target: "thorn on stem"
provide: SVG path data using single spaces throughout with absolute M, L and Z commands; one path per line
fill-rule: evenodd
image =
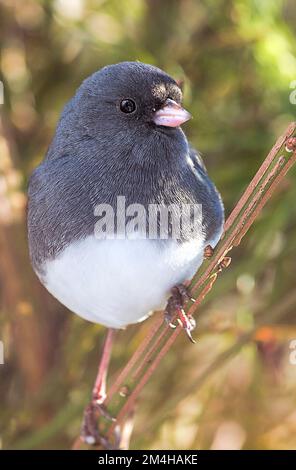
M 296 151 L 296 137 L 291 137 L 287 139 L 285 145 L 285 150 L 288 152 L 292 152 Z
M 127 385 L 123 385 L 119 391 L 119 395 L 124 398 L 128 396 L 129 394 L 129 389 Z
M 209 259 L 213 256 L 214 252 L 214 249 L 210 246 L 212 245 L 207 245 L 204 250 L 204 259 Z
M 226 269 L 230 264 L 232 259 L 231 258 L 231 257 L 226 256 L 219 262 L 218 266 L 218 270 L 219 274 L 223 269 Z

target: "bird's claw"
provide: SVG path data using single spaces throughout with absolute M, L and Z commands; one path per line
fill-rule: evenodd
M 174 297 L 174 301 L 178 304 L 183 306 L 189 301 L 195 302 L 195 300 L 190 294 L 187 287 L 183 284 L 178 284 L 171 289 L 172 297 Z
M 165 320 L 170 327 L 174 329 L 178 326 L 171 321 L 177 315 L 177 321 L 179 325 L 183 328 L 191 342 L 195 343 L 191 333 L 195 327 L 196 323 L 194 319 L 191 315 L 186 314 L 183 308 L 185 304 L 189 301 L 196 301 L 190 295 L 186 286 L 181 284 L 172 288 L 171 292 L 172 294 L 168 300 L 166 308 L 164 314 Z
M 180 309 L 177 320 L 179 324 L 184 330 L 188 337 L 192 343 L 196 343 L 196 342 L 193 338 L 191 333 L 195 328 L 196 326 L 196 322 L 192 315 L 187 315 L 183 309 Z
M 101 437 L 98 430 L 97 421 L 97 414 L 96 405 L 94 402 L 90 402 L 86 407 L 84 411 L 82 426 L 81 430 L 81 434 L 80 434 L 82 441 L 89 445 L 95 445 L 99 443 Z
M 107 419 L 108 420 L 112 422 L 116 422 L 116 418 L 115 418 L 109 413 L 107 409 L 103 404 L 95 402 L 95 406 L 100 415 Z
M 82 425 L 81 432 L 81 440 L 89 445 L 101 445 L 105 449 L 109 450 L 118 448 L 117 445 L 117 437 L 116 440 L 115 446 L 110 443 L 110 441 L 99 433 L 98 424 L 98 420 L 100 416 L 102 416 L 107 419 L 114 422 L 116 419 L 110 415 L 106 408 L 102 404 L 98 404 L 96 400 L 92 400 L 86 408 L 84 412 Z

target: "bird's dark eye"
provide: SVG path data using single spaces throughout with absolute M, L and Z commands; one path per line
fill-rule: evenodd
M 125 99 L 121 101 L 120 106 L 120 110 L 125 113 L 132 113 L 135 111 L 136 107 L 136 103 L 131 99 Z

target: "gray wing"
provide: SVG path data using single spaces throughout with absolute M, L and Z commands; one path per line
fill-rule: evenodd
M 30 254 L 33 265 L 37 270 L 45 259 L 55 257 L 71 240 L 80 239 L 93 232 L 94 222 L 94 217 L 89 199 L 87 186 L 84 184 L 85 176 L 81 167 L 72 164 L 71 160 L 66 155 L 58 159 L 46 160 L 34 170 L 29 182 L 28 195 L 28 233 Z
M 221 197 L 214 184 L 209 177 L 203 160 L 200 154 L 192 147 L 190 147 L 190 157 L 196 170 L 201 176 L 203 180 L 205 193 L 203 208 L 203 224 L 206 237 L 206 242 L 210 244 L 213 248 L 216 245 L 222 233 L 224 221 L 224 209 Z
M 193 162 L 195 167 L 197 167 L 197 169 L 201 169 L 205 172 L 207 173 L 207 171 L 203 160 L 199 152 L 192 147 L 190 146 L 189 150 L 189 154 L 191 159 Z

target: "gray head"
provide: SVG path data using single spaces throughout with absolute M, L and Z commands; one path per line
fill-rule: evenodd
M 109 154 L 117 155 L 123 151 L 126 155 L 132 152 L 140 161 L 146 157 L 153 158 L 153 147 L 161 146 L 162 153 L 167 147 L 167 152 L 174 150 L 178 153 L 187 151 L 187 142 L 184 135 L 179 126 L 190 118 L 190 114 L 181 107 L 182 93 L 176 81 L 164 72 L 156 67 L 138 62 L 124 62 L 107 66 L 92 75 L 84 81 L 73 98 L 65 108 L 58 126 L 55 139 L 48 154 L 49 158 L 55 157 L 62 152 L 68 153 L 74 143 L 76 151 L 80 140 L 89 137 L 96 140 L 98 155 Z
M 209 240 L 223 218 L 220 200 L 198 157 L 190 148 L 186 138 L 179 126 L 191 116 L 181 107 L 182 93 L 177 83 L 168 75 L 156 67 L 136 62 L 124 62 L 103 68 L 85 80 L 65 108 L 58 124 L 55 136 L 44 161 L 34 172 L 30 180 L 28 224 L 31 257 L 36 270 L 40 272 L 43 260 L 54 257 L 74 240 L 79 240 L 93 233 L 96 220 L 93 209 L 98 204 L 110 204 L 116 211 L 116 196 L 125 196 L 127 206 L 136 203 L 148 208 L 149 203 L 167 206 L 174 204 L 202 204 L 206 208 L 203 226 Z

